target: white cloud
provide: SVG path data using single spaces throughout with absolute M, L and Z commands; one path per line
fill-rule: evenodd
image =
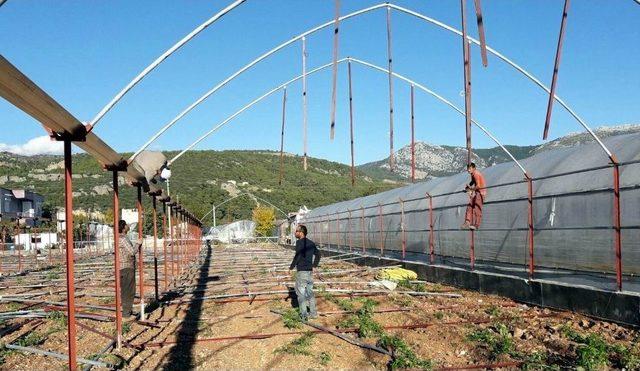
M 45 135 L 33 138 L 26 142 L 27 143 L 17 145 L 11 144 L 0 143 L 0 151 L 9 152 L 20 155 L 29 156 L 45 154 L 54 154 L 58 155 L 63 153 L 63 143 L 58 141 L 51 140 L 50 137 Z

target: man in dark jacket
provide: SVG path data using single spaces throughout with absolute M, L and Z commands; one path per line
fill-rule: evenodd
M 312 272 L 313 268 L 318 266 L 320 259 L 320 252 L 313 241 L 307 239 L 307 228 L 303 225 L 299 225 L 296 229 L 295 234 L 296 240 L 296 252 L 289 269 L 291 270 L 295 267 L 297 271 L 296 278 L 295 289 L 299 305 L 301 318 L 306 321 L 309 318 L 317 318 L 316 302 L 313 292 L 313 279 Z

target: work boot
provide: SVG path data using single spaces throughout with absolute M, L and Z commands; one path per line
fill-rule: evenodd
M 470 227 L 470 223 L 469 221 L 465 221 L 463 225 L 461 225 L 461 229 L 469 229 Z
M 471 230 L 475 230 L 478 228 L 476 226 L 472 225 L 471 224 L 468 228 Z

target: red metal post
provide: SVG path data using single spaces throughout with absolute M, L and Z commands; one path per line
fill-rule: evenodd
M 415 85 L 411 84 L 410 89 L 410 115 L 411 121 L 410 119 L 411 141 L 411 178 L 412 182 L 415 182 L 415 145 L 414 122 L 414 86 Z
M 404 201 L 400 198 L 399 197 L 399 201 L 401 208 L 401 219 L 400 223 L 402 238 L 402 258 L 404 259 L 406 255 L 406 231 L 405 227 L 404 206 Z
M 362 251 L 364 254 L 366 250 L 365 245 L 365 233 L 364 214 L 364 209 L 365 208 L 361 207 L 361 229 L 362 247 Z
M 353 116 L 353 106 L 352 85 L 351 60 L 349 59 L 347 60 L 348 72 L 348 82 L 349 104 L 350 131 L 350 140 L 351 162 L 351 183 L 353 187 L 355 184 L 355 169 L 354 146 L 354 139 Z
M 119 214 L 120 211 L 119 206 L 119 195 L 118 172 L 117 170 L 113 170 L 113 227 L 114 265 L 115 289 L 116 319 L 116 325 L 117 349 L 120 349 L 122 344 L 122 321 L 121 298 L 120 264 L 119 239 L 120 238 L 118 226 L 120 217 Z
M 470 234 L 470 262 L 471 270 L 473 270 L 475 265 L 475 231 L 471 229 Z
M 389 97 L 389 114 L 390 131 L 389 129 L 390 137 L 390 155 L 389 160 L 390 170 L 393 171 L 394 169 L 394 147 L 393 116 L 394 112 L 393 103 L 393 86 L 392 63 L 392 47 L 391 14 L 391 8 L 387 7 L 386 17 L 387 33 L 387 45 L 388 67 L 388 75 Z
M 349 246 L 349 250 L 352 251 L 353 244 L 352 241 L 351 221 L 351 214 L 352 216 L 351 210 L 348 210 L 348 232 L 346 232 L 350 235 L 348 236 Z
M 463 53 L 464 81 L 465 103 L 466 142 L 467 152 L 467 163 L 471 163 L 472 156 L 471 139 L 471 120 L 472 116 L 471 111 L 471 83 L 470 52 L 469 43 L 467 39 L 466 18 L 466 8 L 465 6 L 466 0 L 461 0 L 461 9 L 462 31 Z
M 167 292 L 167 281 L 168 277 L 167 266 L 167 240 L 168 236 L 167 223 L 167 207 L 166 202 L 163 202 L 163 226 L 162 224 L 163 232 L 163 254 L 164 258 L 163 265 L 163 291 Z
M 140 306 L 140 316 L 141 320 L 145 320 L 144 303 L 144 254 L 142 245 L 140 245 L 138 252 L 139 259 L 138 263 L 139 275 L 139 284 Z M 136 203 L 138 214 L 138 239 L 142 241 L 143 237 L 143 221 L 142 192 L 142 188 L 141 184 L 137 184 L 137 199 Z
M 337 98 L 337 77 L 338 51 L 338 47 L 339 19 L 340 0 L 335 0 L 335 10 L 334 29 L 333 50 L 332 73 L 332 97 L 331 106 L 330 129 L 330 139 L 334 140 L 335 130 L 336 102 Z
M 153 241 L 154 263 L 154 274 L 155 296 L 155 300 L 158 301 L 159 299 L 158 268 L 157 249 L 157 206 L 156 195 L 152 195 L 153 219 Z
M 174 233 L 177 231 L 176 226 L 175 211 L 173 207 L 169 205 L 169 217 L 172 221 L 170 228 L 171 250 L 171 279 L 173 283 L 175 276 L 175 244 L 176 240 L 174 238 L 177 233 Z
M 533 179 L 526 173 L 526 178 L 528 186 L 528 231 L 529 253 L 529 278 L 532 279 L 534 275 L 535 264 L 534 259 L 534 225 L 533 202 Z
M 284 136 L 285 126 L 286 110 L 287 90 L 285 85 L 283 90 L 282 113 L 281 137 L 280 150 L 280 163 L 279 182 L 281 186 L 284 173 Z
M 76 347 L 76 332 L 75 309 L 74 263 L 73 234 L 73 202 L 72 179 L 72 163 L 71 142 L 71 138 L 64 138 L 64 156 L 65 178 L 65 238 L 67 246 L 66 261 L 67 300 L 67 314 L 69 370 L 77 370 Z
M 380 244 L 380 255 L 382 256 L 384 252 L 384 237 L 383 226 L 382 211 L 382 207 L 380 203 L 378 203 L 378 210 L 379 224 Z
M 482 63 L 485 68 L 488 64 L 487 55 L 486 42 L 485 38 L 484 25 L 482 13 L 481 8 L 481 0 L 474 0 L 476 14 L 478 30 L 481 52 Z
M 622 259 L 621 252 L 622 248 L 621 231 L 621 220 L 620 197 L 620 179 L 619 166 L 618 162 L 613 159 L 614 195 L 614 205 L 613 209 L 614 215 L 614 230 L 615 236 L 614 241 L 615 245 L 616 265 L 616 279 L 618 291 L 622 291 Z
M 559 36 L 555 58 L 554 67 L 550 92 L 548 103 L 544 130 L 543 135 L 543 139 L 546 140 L 548 136 L 549 129 L 553 106 L 559 68 L 564 35 L 570 0 L 565 0 L 563 11 Z
M 426 193 L 427 196 L 429 200 L 429 247 L 430 263 L 433 264 L 434 262 L 434 238 L 433 229 L 434 225 L 433 212 L 433 201 L 432 196 L 428 193 Z

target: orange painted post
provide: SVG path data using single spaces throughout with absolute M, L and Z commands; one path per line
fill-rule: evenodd
M 71 248 L 67 248 L 66 261 L 67 307 L 67 317 L 68 353 L 69 359 L 68 361 L 69 369 L 73 371 L 77 369 L 76 348 L 76 332 L 75 309 L 74 263 L 73 234 L 73 204 L 72 181 L 72 171 L 71 140 L 68 136 L 63 139 L 64 147 L 64 160 L 65 182 L 65 219 L 66 229 L 65 238 L 67 246 L 71 246 Z
M 153 219 L 153 241 L 154 263 L 154 280 L 155 296 L 155 300 L 158 301 L 159 299 L 158 268 L 157 249 L 157 236 L 158 238 L 157 231 L 157 207 L 156 194 L 152 195 Z
M 402 239 L 401 245 L 402 247 L 402 258 L 404 259 L 406 255 L 406 233 L 405 222 L 404 205 L 404 201 L 400 198 L 399 197 L 399 201 L 401 208 L 401 220 L 400 224 Z
M 118 227 L 119 219 L 119 195 L 118 172 L 116 169 L 112 170 L 113 174 L 113 231 L 114 261 L 115 293 L 116 315 L 116 337 L 117 349 L 120 349 L 122 344 L 122 321 L 121 298 L 120 264 L 119 239 L 119 231 Z
M 382 207 L 380 203 L 378 203 L 378 210 L 379 224 L 380 244 L 380 255 L 382 256 L 384 253 L 384 241 L 383 226 L 382 211 Z
M 470 234 L 470 262 L 471 270 L 474 270 L 475 260 L 475 231 L 471 229 Z
M 348 210 L 348 231 L 349 237 L 348 235 L 349 246 L 349 250 L 352 251 L 353 242 L 352 241 L 351 222 L 351 210 Z
M 534 225 L 533 202 L 533 180 L 527 173 L 526 177 L 528 188 L 528 231 L 529 253 L 529 278 L 532 279 L 534 275 L 534 270 L 535 266 L 534 261 Z
M 144 256 L 143 247 L 141 244 L 138 249 L 138 254 L 139 284 L 140 306 L 140 316 L 141 320 L 145 320 L 144 287 Z M 138 214 L 138 238 L 143 240 L 143 221 L 142 192 L 142 188 L 141 184 L 137 184 L 137 199 L 136 203 Z
M 362 248 L 362 252 L 364 253 L 366 252 L 365 243 L 365 233 L 364 214 L 364 209 L 361 205 L 361 230 Z
M 614 157 L 613 161 L 614 201 L 613 213 L 614 219 L 614 230 L 615 236 L 614 240 L 616 272 L 616 282 L 618 291 L 622 291 L 622 260 L 621 251 L 622 247 L 621 234 L 621 220 L 620 197 L 620 180 L 619 165 Z
M 433 264 L 434 262 L 434 241 L 433 228 L 434 224 L 433 215 L 433 204 L 432 197 L 429 193 L 425 193 L 429 199 L 429 245 L 430 263 Z

